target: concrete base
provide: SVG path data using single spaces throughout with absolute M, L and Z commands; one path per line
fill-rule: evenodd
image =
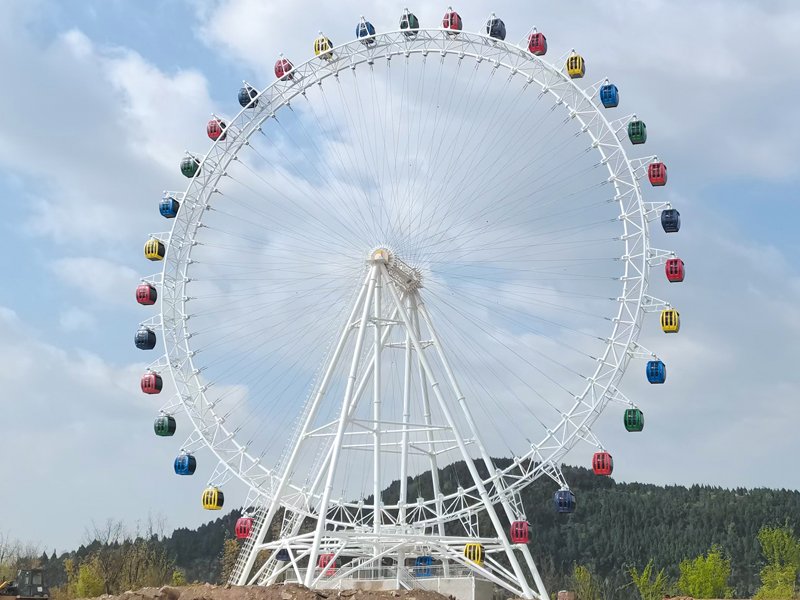
M 429 577 L 431 578 L 415 578 L 412 589 L 420 589 L 437 592 L 447 596 L 452 596 L 459 600 L 492 600 L 494 587 L 491 581 L 470 577 L 448 578 Z M 395 590 L 399 587 L 396 579 L 342 579 L 328 582 L 320 581 L 316 587 L 320 588 L 353 589 L 369 591 L 384 591 Z

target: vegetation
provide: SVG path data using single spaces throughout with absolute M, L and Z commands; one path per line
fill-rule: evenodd
M 758 600 L 780 600 L 794 598 L 798 574 L 800 570 L 800 541 L 793 533 L 789 526 L 780 527 L 763 527 L 758 534 L 758 539 L 766 565 L 760 571 L 761 586 L 754 597 Z
M 676 589 L 701 597 L 752 597 L 757 591 L 759 600 L 794 598 L 800 566 L 800 543 L 792 527 L 800 524 L 800 491 L 748 489 L 727 490 L 709 486 L 660 486 L 633 483 L 621 484 L 610 478 L 594 476 L 588 469 L 563 468 L 579 503 L 575 514 L 556 515 L 552 507 L 553 487 L 541 482 L 524 489 L 522 496 L 532 533 L 530 546 L 548 590 L 581 589 L 579 600 L 659 600 Z M 49 554 L 0 537 L 0 577 L 8 577 L 24 566 L 41 566 L 57 600 L 65 600 L 98 591 L 114 593 L 141 586 L 200 581 L 223 582 L 235 563 L 237 543 L 233 538 L 233 526 L 241 513 L 234 511 L 195 530 L 179 529 L 165 537 L 162 523 L 150 523 L 129 532 L 119 523 L 111 522 L 89 528 L 86 543 L 74 551 Z M 445 494 L 469 477 L 462 463 L 442 470 L 440 477 Z M 423 475 L 409 481 L 409 498 L 425 492 L 431 478 Z M 383 495 L 387 503 L 396 498 L 399 482 L 395 482 Z M 488 522 L 481 521 L 481 531 L 488 531 Z
M 681 562 L 679 566 L 680 576 L 678 582 L 678 587 L 682 594 L 699 599 L 730 598 L 733 590 L 727 585 L 731 575 L 731 561 L 724 557 L 721 548 L 715 544 L 705 556 L 701 555 L 692 560 L 686 559 Z

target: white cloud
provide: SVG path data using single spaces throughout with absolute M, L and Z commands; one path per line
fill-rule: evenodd
M 55 277 L 77 294 L 79 298 L 90 305 L 113 306 L 130 306 L 134 302 L 135 288 L 141 276 L 131 268 L 102 258 L 88 257 L 57 258 L 50 266 L 51 271 Z
M 75 332 L 94 327 L 96 325 L 96 321 L 92 314 L 82 309 L 75 307 L 70 307 L 61 313 L 59 321 L 61 328 L 66 332 Z

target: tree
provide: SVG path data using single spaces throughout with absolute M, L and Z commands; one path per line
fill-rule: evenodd
M 628 573 L 642 600 L 662 600 L 667 594 L 671 587 L 666 576 L 664 567 L 656 574 L 654 574 L 654 560 L 651 559 L 640 573 L 635 567 L 628 568 Z
M 185 575 L 183 571 L 179 569 L 175 569 L 172 574 L 171 580 L 172 586 L 181 586 L 186 585 L 187 581 Z
M 234 569 L 239 553 L 239 545 L 237 540 L 233 538 L 224 540 L 223 547 L 220 557 L 221 570 L 220 577 L 220 583 L 227 583 Z
M 800 542 L 789 527 L 787 524 L 782 527 L 762 527 L 757 534 L 763 556 L 767 562 L 760 572 L 761 586 L 754 597 L 758 600 L 777 600 L 790 599 L 794 597 L 798 572 L 800 568 Z
M 571 578 L 571 586 L 576 594 L 576 600 L 601 600 L 600 588 L 596 580 L 589 569 L 582 565 L 574 564 L 573 571 Z
M 732 589 L 728 586 L 728 581 L 731 575 L 731 561 L 723 555 L 721 548 L 714 544 L 706 555 L 701 555 L 692 560 L 684 559 L 679 565 L 680 575 L 678 582 L 678 587 L 681 593 L 698 599 L 721 598 L 729 598 L 732 594 Z

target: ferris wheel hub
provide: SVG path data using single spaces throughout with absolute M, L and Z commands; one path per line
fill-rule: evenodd
M 373 265 L 377 265 L 382 264 L 386 266 L 389 275 L 396 284 L 402 289 L 406 291 L 416 290 L 422 287 L 422 276 L 419 270 L 409 265 L 399 258 L 389 249 L 385 247 L 378 247 L 371 252 L 368 264 Z

